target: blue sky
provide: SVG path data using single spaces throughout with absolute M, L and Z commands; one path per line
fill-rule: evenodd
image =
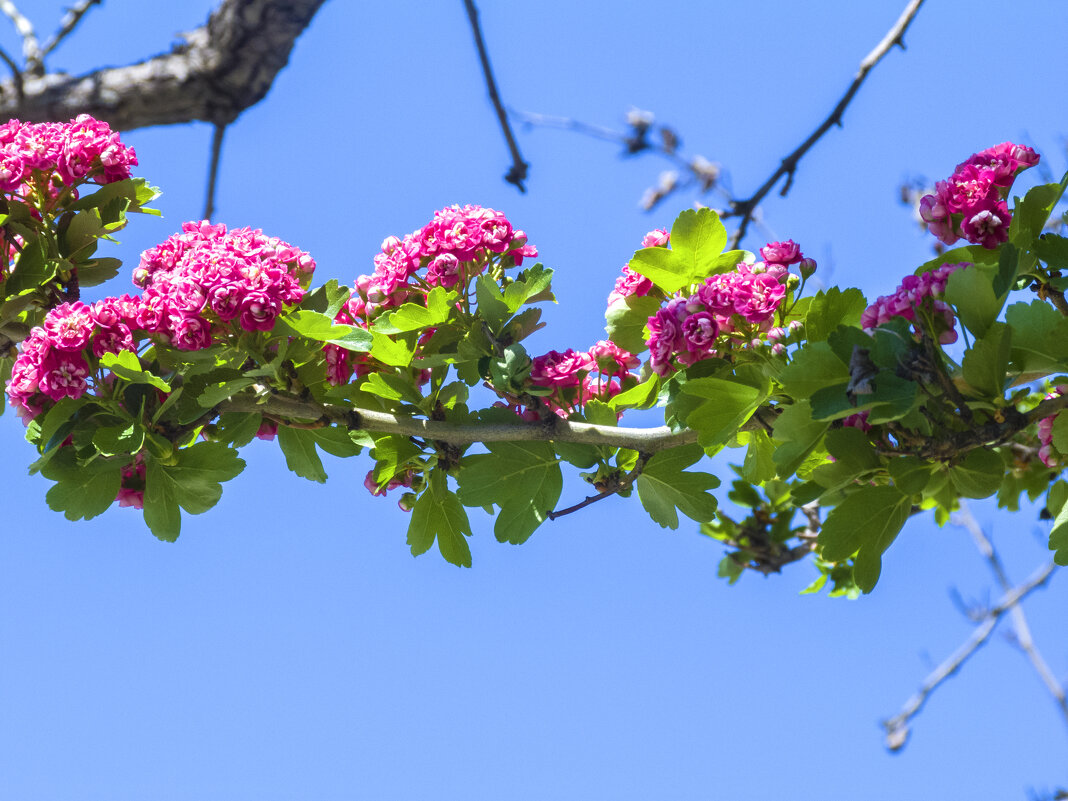
M 714 576 L 721 551 L 686 522 L 676 533 L 657 528 L 633 500 L 611 500 L 547 525 L 522 547 L 496 544 L 489 518 L 474 510 L 473 570 L 457 570 L 432 553 L 414 560 L 404 543 L 407 516 L 362 488 L 367 459 L 328 460 L 329 482 L 321 487 L 290 475 L 276 447 L 257 442 L 244 453 L 250 469 L 228 485 L 217 509 L 186 521 L 177 544 L 158 543 L 130 509 L 75 524 L 46 509 L 44 479 L 25 475 L 33 456 L 16 419 L 0 421 L 6 523 L 0 537 L 0 797 L 16 799 L 408 799 L 412 798 L 621 799 L 1025 798 L 1027 790 L 1068 786 L 1068 732 L 1022 655 L 998 636 L 929 701 L 903 754 L 887 755 L 879 726 L 971 629 L 947 597 L 950 586 L 972 598 L 998 594 L 964 530 L 913 520 L 888 554 L 876 593 L 855 602 L 797 595 L 816 575 L 805 563 L 767 580 L 749 574 L 732 588 Z M 603 335 L 603 298 L 647 229 L 666 225 L 694 198 L 682 195 L 646 215 L 637 200 L 663 167 L 653 156 L 627 161 L 609 144 L 562 131 L 518 128 L 520 147 L 532 167 L 526 196 L 500 180 L 509 160 L 485 93 L 461 2 L 346 3 L 336 0 L 321 10 L 268 97 L 227 131 L 216 219 L 283 237 L 315 255 L 319 281 L 367 273 L 382 237 L 414 230 L 447 203 L 477 203 L 503 210 L 540 250 L 559 300 L 531 349 L 586 348 Z M 737 193 L 746 195 L 819 123 L 904 6 L 901 0 L 854 3 L 508 3 L 483 1 L 482 20 L 502 93 L 515 108 L 617 127 L 631 104 L 651 110 L 681 133 L 685 149 L 722 163 Z M 1058 176 L 1065 169 L 1064 16 L 1060 3 L 1021 0 L 1009 12 L 947 2 L 923 7 L 906 41 L 874 71 L 844 119 L 802 162 L 791 195 L 763 207 L 772 238 L 793 238 L 820 262 L 820 279 L 885 295 L 931 251 L 896 196 L 910 174 L 941 178 L 973 151 L 1009 139 L 1033 144 Z M 196 124 L 131 132 L 144 176 L 163 188 L 163 219 L 134 220 L 114 253 L 129 261 L 201 213 L 211 130 Z M 214 1 L 157 4 L 110 0 L 53 60 L 71 72 L 145 57 L 204 20 Z M 1013 516 L 976 506 L 1017 582 L 1048 557 L 1034 510 Z M 1059 677 L 1068 676 L 1064 578 L 1057 576 L 1026 605 L 1037 640 Z M 48 32 L 62 3 L 41 2 L 32 17 Z M 582 498 L 585 486 L 574 476 L 564 498 Z

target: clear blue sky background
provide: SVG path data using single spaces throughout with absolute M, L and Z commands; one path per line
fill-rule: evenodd
M 361 487 L 367 460 L 330 461 L 324 487 L 288 475 L 277 447 L 256 442 L 244 452 L 250 466 L 208 515 L 186 519 L 177 544 L 157 543 L 135 511 L 115 509 L 88 523 L 70 523 L 44 506 L 47 481 L 25 475 L 32 453 L 15 418 L 0 423 L 5 523 L 0 534 L 0 799 L 786 799 L 1014 798 L 1068 783 L 1068 731 L 1021 654 L 998 637 L 929 701 L 903 754 L 887 755 L 878 725 L 971 630 L 946 593 L 995 597 L 994 584 L 963 530 L 914 520 L 888 554 L 876 593 L 854 602 L 797 594 L 816 574 L 806 563 L 766 580 L 750 574 L 732 588 L 714 576 L 721 550 L 687 523 L 676 533 L 657 528 L 634 501 L 612 500 L 545 526 L 523 547 L 496 544 L 489 519 L 474 509 L 473 570 L 457 570 L 432 553 L 414 560 L 404 544 L 407 516 Z M 366 271 L 383 236 L 410 232 L 446 203 L 478 203 L 504 210 L 556 271 L 557 305 L 530 348 L 587 347 L 602 336 L 603 299 L 645 230 L 669 224 L 689 195 L 648 216 L 636 203 L 662 166 L 652 157 L 624 162 L 613 145 L 554 130 L 518 131 L 532 169 L 526 196 L 500 180 L 509 161 L 488 102 L 461 2 L 353 3 L 333 0 L 318 14 L 267 98 L 227 131 L 217 219 L 287 238 L 318 258 L 317 278 L 349 281 Z M 814 128 L 845 89 L 859 61 L 895 21 L 905 2 L 483 2 L 483 21 L 502 92 L 513 107 L 617 127 L 628 105 L 650 109 L 681 132 L 686 149 L 723 163 L 738 194 L 748 193 Z M 1022 0 L 1009 6 L 935 1 L 922 8 L 906 42 L 877 68 L 844 119 L 802 163 L 791 196 L 763 208 L 774 239 L 792 237 L 821 262 L 821 279 L 884 295 L 931 250 L 896 197 L 898 183 L 913 173 L 941 178 L 972 151 L 1009 139 L 1032 143 L 1058 176 L 1065 168 L 1066 13 L 1058 0 Z M 163 219 L 135 220 L 114 252 L 130 261 L 201 212 L 211 129 L 191 125 L 131 132 L 144 175 L 163 188 Z M 205 19 L 215 0 L 162 3 L 108 0 L 53 60 L 71 73 L 148 56 Z M 1057 576 L 1026 605 L 1039 643 L 1058 675 L 1068 676 L 1067 580 Z M 1048 557 L 1034 509 L 1012 517 L 979 506 L 1017 581 Z M 50 32 L 62 2 L 27 3 L 41 31 Z M 585 494 L 577 477 L 565 487 L 566 499 Z

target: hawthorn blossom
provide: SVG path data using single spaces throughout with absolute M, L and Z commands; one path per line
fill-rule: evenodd
M 950 275 L 957 270 L 969 267 L 970 263 L 943 264 L 937 269 L 917 275 L 906 276 L 893 294 L 879 297 L 861 314 L 861 327 L 870 330 L 897 316 L 910 321 L 916 321 L 918 311 L 924 310 L 930 313 L 935 324 L 938 339 L 941 344 L 950 344 L 956 341 L 958 336 L 955 326 L 956 319 L 950 306 L 940 299 L 945 290 Z

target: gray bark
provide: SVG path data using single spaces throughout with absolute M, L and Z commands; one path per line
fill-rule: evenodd
M 14 78 L 0 83 L 0 119 L 15 117 L 27 122 L 64 121 L 85 112 L 121 130 L 199 120 L 217 124 L 231 123 L 244 110 L 264 98 L 279 71 L 285 66 L 296 40 L 326 0 L 223 0 L 205 25 L 183 35 L 184 41 L 167 52 L 131 65 L 99 69 L 79 77 L 50 72 L 38 77 L 23 75 L 21 90 Z

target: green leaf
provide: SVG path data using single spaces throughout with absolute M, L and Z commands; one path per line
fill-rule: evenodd
M 837 463 L 842 465 L 857 474 L 863 473 L 878 468 L 881 463 L 878 455 L 869 441 L 867 435 L 858 428 L 848 427 L 828 431 L 825 441 L 825 446 L 830 454 L 835 458 Z
M 917 275 L 937 269 L 945 264 L 954 264 L 966 262 L 973 264 L 995 264 L 999 262 L 1000 255 L 998 251 L 985 248 L 980 245 L 969 245 L 948 250 L 921 265 L 914 273 Z
M 40 469 L 43 476 L 57 483 L 46 493 L 46 502 L 53 511 L 61 511 L 68 520 L 90 519 L 106 511 L 115 500 L 121 485 L 122 462 L 94 459 L 84 463 L 79 460 L 73 447 L 64 447 Z
M 911 504 L 909 497 L 896 488 L 889 486 L 863 486 L 847 496 L 843 502 L 831 510 L 821 528 L 818 539 L 821 556 L 828 561 L 839 562 L 846 560 L 855 553 L 854 576 L 857 585 L 866 593 L 871 592 L 878 580 L 881 570 L 881 556 L 897 536 L 910 514 Z
M 988 398 L 1001 398 L 1004 393 L 1010 350 L 1012 329 L 1004 323 L 996 322 L 989 327 L 986 335 L 977 341 L 965 354 L 962 362 L 963 376 L 967 383 Z
M 206 388 L 197 396 L 198 405 L 203 408 L 211 408 L 256 383 L 256 379 L 243 377 L 225 381 L 206 384 Z
M 449 295 L 456 295 L 441 287 L 436 287 L 427 294 L 425 307 L 415 303 L 406 303 L 395 310 L 379 317 L 371 328 L 373 333 L 392 334 L 423 330 L 440 325 L 448 320 L 450 307 L 447 299 Z
M 707 491 L 719 487 L 720 481 L 712 474 L 701 472 L 684 472 L 685 468 L 697 462 L 703 455 L 702 447 L 693 444 L 658 452 L 650 458 L 636 482 L 639 498 L 652 519 L 662 527 L 678 529 L 679 521 L 676 509 L 697 522 L 706 522 L 714 519 L 718 501 Z
M 475 280 L 475 292 L 478 311 L 494 331 L 498 330 L 512 313 L 507 303 L 505 303 L 503 295 L 495 280 L 488 275 L 482 275 Z
M 102 208 L 121 198 L 129 201 L 129 211 L 145 213 L 160 216 L 160 211 L 143 207 L 161 194 L 159 189 L 148 184 L 144 178 L 131 178 L 102 185 L 97 191 L 90 195 L 84 195 L 69 207 L 73 212 L 92 208 Z
M 727 243 L 728 237 L 725 227 L 716 212 L 708 208 L 697 209 L 689 209 L 680 213 L 673 224 L 671 232 L 671 250 L 686 267 L 687 284 L 700 282 L 713 273 L 716 259 L 721 255 Z
M 656 298 L 648 296 L 630 296 L 609 306 L 606 312 L 606 329 L 609 339 L 624 349 L 637 355 L 647 349 L 645 330 L 649 318 L 655 315 L 660 306 L 660 301 Z
M 562 476 L 553 446 L 546 442 L 488 443 L 489 453 L 471 455 L 464 458 L 459 476 L 459 497 L 464 506 L 486 506 L 495 505 L 501 507 L 494 528 L 497 541 L 515 544 L 525 542 L 547 517 L 547 513 L 555 507 L 562 489 Z
M 370 455 L 376 461 L 373 471 L 373 480 L 380 486 L 387 484 L 400 470 L 406 469 L 410 462 L 423 451 L 408 438 L 398 435 L 382 435 L 374 439 L 374 447 Z
M 112 456 L 118 454 L 136 454 L 142 447 L 145 437 L 145 432 L 137 422 L 131 421 L 119 425 L 102 427 L 95 430 L 92 436 L 93 444 L 100 453 L 105 456 Z
M 363 391 L 370 393 L 389 400 L 402 400 L 410 403 L 417 404 L 422 400 L 422 396 L 415 389 L 410 378 L 406 379 L 395 373 L 373 372 L 367 376 L 366 381 L 361 385 Z
M 656 401 L 660 385 L 659 377 L 653 374 L 646 380 L 620 393 L 609 400 L 609 406 L 615 411 L 632 408 L 641 409 L 650 408 Z
M 448 490 L 445 474 L 435 469 L 430 475 L 427 489 L 419 496 L 412 511 L 407 538 L 412 554 L 416 556 L 428 550 L 437 538 L 439 550 L 446 561 L 458 566 L 471 567 L 471 553 L 465 537 L 471 535 L 470 525 L 465 511 L 456 495 Z
M 682 387 L 683 393 L 708 400 L 686 415 L 686 425 L 697 431 L 700 444 L 706 449 L 714 448 L 730 440 L 766 398 L 766 394 L 753 387 L 733 381 L 709 377 L 688 380 Z
M 277 437 L 278 443 L 285 457 L 287 466 L 290 470 L 299 476 L 318 483 L 325 483 L 327 475 L 315 448 L 316 440 L 313 430 L 299 429 L 286 426 L 279 426 Z
M 1019 250 L 1009 242 L 1001 246 L 1001 251 L 998 264 L 998 271 L 994 279 L 992 286 L 995 295 L 1002 298 L 1009 292 L 1015 283 L 1019 267 Z
M 1000 312 L 1003 301 L 999 301 L 993 289 L 991 277 L 985 270 L 977 265 L 955 270 L 949 277 L 944 294 L 945 300 L 956 308 L 963 323 L 976 337 L 983 337 Z
M 371 332 L 372 342 L 370 353 L 372 357 L 385 364 L 397 367 L 407 367 L 411 362 L 414 349 L 403 340 L 395 340 L 383 334 L 376 332 Z
M 1009 231 L 1010 240 L 1025 248 L 1029 247 L 1032 240 L 1040 234 L 1053 209 L 1065 191 L 1066 183 L 1064 179 L 1062 182 L 1035 186 L 1028 190 L 1023 200 L 1017 203 Z
M 1052 443 L 1058 452 L 1062 454 L 1068 454 L 1068 414 L 1057 414 L 1052 425 Z
M 191 514 L 201 514 L 217 503 L 222 493 L 221 482 L 232 479 L 244 469 L 245 463 L 232 448 L 218 442 L 199 442 L 187 448 L 177 450 L 167 462 L 151 456 L 146 457 L 146 484 L 144 498 L 144 518 L 152 533 L 161 540 L 174 541 L 179 536 L 181 523 L 179 506 Z
M 357 455 L 361 452 L 362 446 L 354 437 L 354 433 L 347 429 L 334 426 L 330 426 L 310 430 L 317 446 L 325 452 L 340 458 L 345 458 Z
M 519 280 L 514 281 L 505 288 L 503 298 L 510 312 L 514 314 L 524 303 L 547 299 L 551 299 L 550 287 L 553 271 L 539 263 L 523 271 L 520 276 Z
M 1033 252 L 1052 269 L 1064 271 L 1068 270 L 1068 238 L 1057 234 L 1045 233 L 1033 242 Z
M 793 355 L 790 362 L 779 375 L 779 379 L 787 393 L 796 399 L 808 398 L 820 389 L 849 381 L 850 377 L 848 365 L 840 360 L 826 341 L 808 343 Z
M 949 469 L 949 478 L 954 487 L 961 496 L 968 498 L 984 498 L 994 494 L 1000 486 L 1005 473 L 1005 464 L 1000 454 L 996 451 L 980 448 L 969 452 L 961 463 Z
M 1012 304 L 1006 311 L 1006 321 L 1011 329 L 1011 360 L 1016 370 L 1022 373 L 1050 373 L 1062 370 L 1068 365 L 1068 320 L 1044 301 L 1035 299 L 1029 304 L 1023 302 Z
M 101 365 L 110 370 L 118 377 L 131 383 L 136 384 L 150 385 L 164 392 L 171 392 L 171 386 L 161 378 L 144 370 L 136 353 L 124 350 L 117 353 L 105 353 L 101 359 Z
M 690 284 L 690 266 L 675 251 L 660 247 L 652 247 L 639 250 L 634 254 L 629 263 L 631 269 L 650 279 L 655 285 L 667 294 L 671 294 Z
M 42 240 L 34 238 L 27 241 L 18 257 L 14 267 L 4 282 L 3 291 L 8 295 L 17 295 L 27 290 L 38 289 L 55 276 L 56 272 L 56 263 L 47 259 Z
M 828 290 L 820 292 L 813 297 L 805 320 L 805 335 L 809 342 L 816 342 L 827 339 L 828 335 L 840 326 L 852 327 L 859 326 L 860 318 L 867 305 L 865 298 L 859 289 L 851 288 L 841 291 L 836 286 Z
M 813 420 L 811 407 L 807 401 L 800 401 L 782 410 L 775 422 L 773 429 L 773 438 L 780 443 L 776 450 L 773 458 L 781 478 L 785 479 L 793 474 L 822 439 L 829 426 L 828 422 Z
M 319 342 L 331 342 L 337 340 L 342 340 L 354 333 L 354 326 L 336 324 L 333 319 L 325 314 L 305 309 L 296 309 L 279 317 L 277 321 L 281 328 L 299 336 Z
M 775 446 L 768 434 L 762 430 L 751 431 L 746 455 L 740 473 L 741 477 L 750 483 L 758 485 L 775 477 L 776 473 L 773 457 Z
M 888 471 L 896 487 L 902 492 L 908 495 L 912 495 L 922 492 L 927 486 L 934 470 L 933 465 L 918 457 L 910 455 L 892 459 L 888 465 Z
M 100 285 L 116 277 L 119 273 L 123 264 L 121 260 L 116 258 L 95 258 L 78 265 L 78 281 L 81 288 L 86 288 Z

